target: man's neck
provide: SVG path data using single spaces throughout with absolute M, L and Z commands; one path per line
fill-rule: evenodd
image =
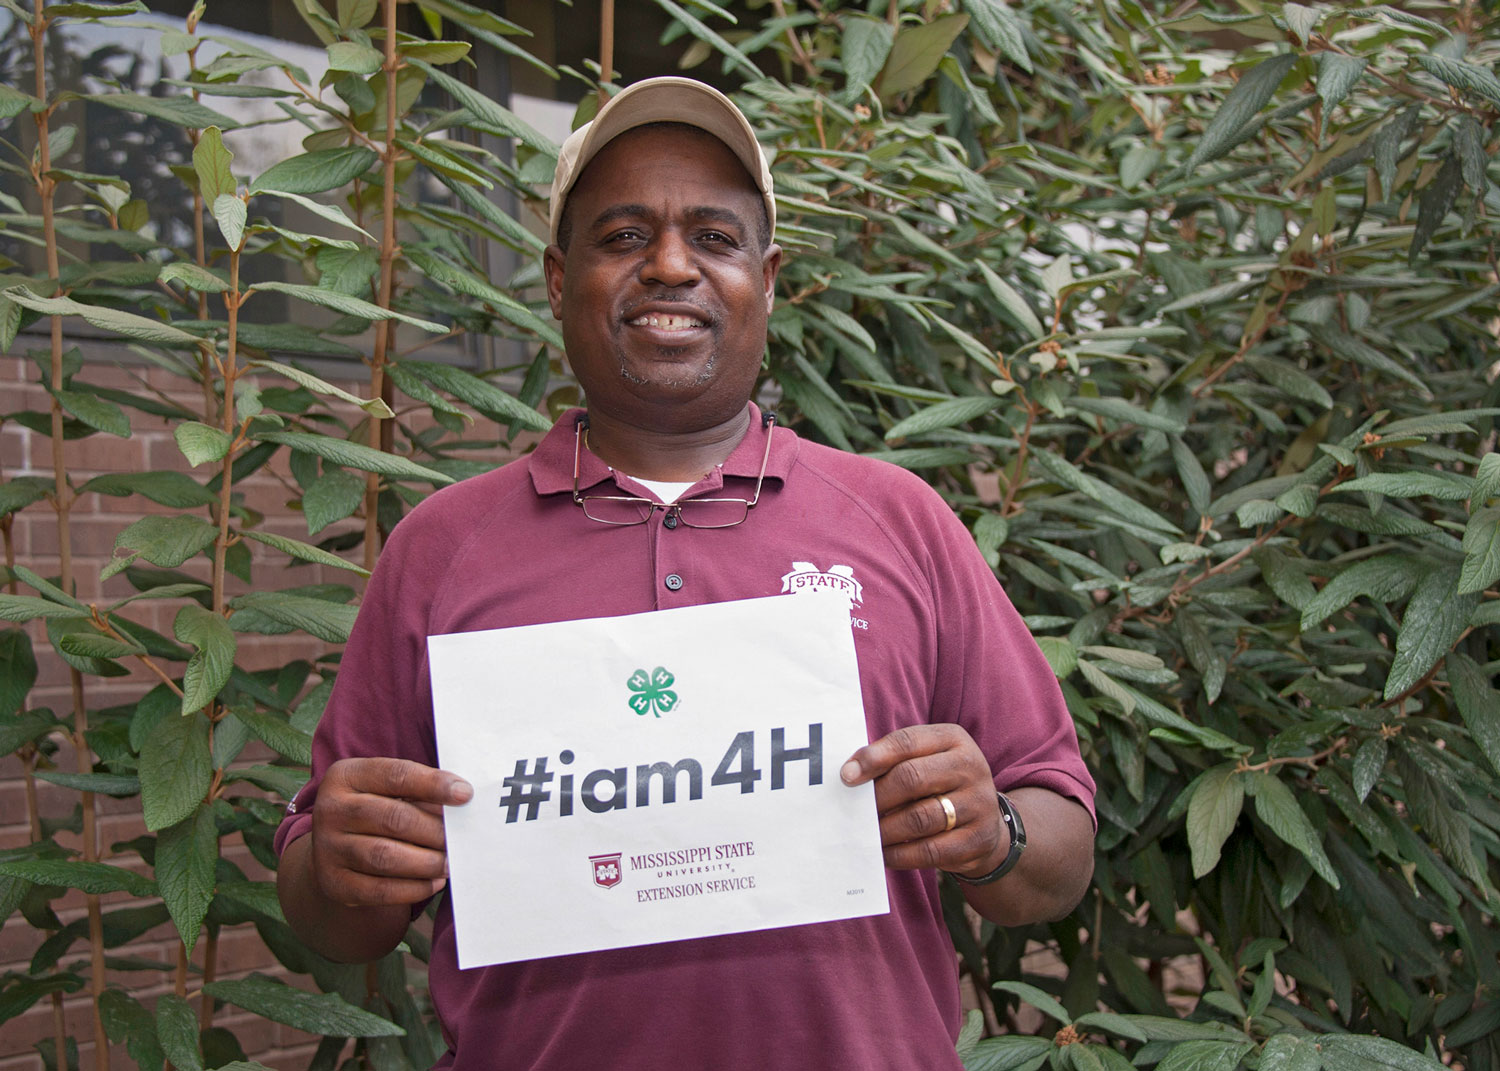
M 749 430 L 750 412 L 748 405 L 732 418 L 710 427 L 691 431 L 669 431 L 637 427 L 590 410 L 587 437 L 588 449 L 602 461 L 619 471 L 638 478 L 662 481 L 697 481 L 730 455 Z

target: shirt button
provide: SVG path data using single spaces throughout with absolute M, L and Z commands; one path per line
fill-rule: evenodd
M 667 589 L 675 592 L 682 588 L 684 583 L 683 578 L 676 573 L 667 575 L 664 582 Z
M 669 512 L 666 516 L 663 523 L 667 529 L 672 530 L 678 526 L 678 518 L 675 513 Z

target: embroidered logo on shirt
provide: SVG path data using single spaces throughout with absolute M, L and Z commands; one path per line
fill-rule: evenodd
M 782 593 L 800 594 L 805 593 L 831 594 L 844 597 L 851 608 L 863 601 L 861 584 L 854 578 L 853 567 L 837 563 L 824 572 L 811 562 L 793 561 L 792 570 L 782 577 Z
M 846 564 L 831 565 L 826 571 L 820 570 L 813 562 L 794 561 L 790 572 L 783 575 L 781 594 L 798 594 L 829 595 L 843 599 L 851 612 L 851 624 L 854 629 L 869 631 L 869 622 L 863 618 L 855 615 L 854 610 L 863 603 L 863 592 L 861 583 L 855 579 L 853 567 Z
M 599 887 L 608 889 L 618 885 L 622 882 L 621 863 L 622 853 L 590 856 L 594 883 Z
M 643 716 L 649 712 L 659 718 L 662 712 L 670 712 L 678 703 L 678 695 L 670 689 L 675 680 L 675 676 L 660 665 L 648 675 L 644 669 L 637 669 L 626 682 L 633 694 L 629 697 L 628 704 L 637 715 Z

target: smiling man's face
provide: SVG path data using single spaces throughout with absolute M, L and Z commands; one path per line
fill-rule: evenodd
M 737 157 L 715 137 L 694 128 L 674 125 L 638 128 L 616 138 L 594 157 L 568 196 L 567 248 L 549 247 L 544 263 L 552 312 L 560 319 L 570 365 L 585 391 L 590 408 L 639 427 L 671 431 L 697 431 L 736 418 L 751 395 L 759 369 L 781 252 L 776 245 L 762 245 L 766 224 L 761 198 Z

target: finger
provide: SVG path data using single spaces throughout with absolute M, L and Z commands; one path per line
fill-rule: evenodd
M 961 727 L 944 723 L 908 726 L 898 729 L 882 738 L 857 750 L 841 768 L 840 775 L 845 784 L 856 785 L 881 777 L 903 761 L 957 747 L 968 735 Z
M 323 883 L 323 893 L 336 902 L 353 907 L 369 907 L 413 904 L 422 902 L 442 889 L 446 883 L 446 878 L 422 880 L 379 878 L 352 872 L 341 872 L 335 881 Z
M 321 796 L 314 810 L 314 831 L 324 838 L 341 836 L 362 835 L 393 840 L 440 851 L 445 848 L 445 836 L 442 816 L 427 809 L 425 805 L 399 799 L 361 793 L 344 793 L 330 798 Z
M 927 796 L 881 814 L 879 822 L 882 845 L 894 845 L 938 836 L 956 828 L 960 820 L 960 796 Z M 954 810 L 955 820 L 953 826 L 949 827 L 947 813 L 941 804 L 944 798 L 948 799 Z
M 329 776 L 338 778 L 356 791 L 382 796 L 447 806 L 463 805 L 473 797 L 473 788 L 468 782 L 453 773 L 408 760 L 388 758 L 360 758 L 341 760 L 330 767 Z
M 946 751 L 935 754 L 920 756 L 903 761 L 874 781 L 877 812 L 883 814 L 920 800 L 967 791 L 971 783 L 979 779 L 988 782 L 988 769 L 966 761 L 960 752 Z
M 429 881 L 443 877 L 446 872 L 446 852 L 380 837 L 355 835 L 328 839 L 321 843 L 315 841 L 314 846 L 320 864 L 332 871 L 353 873 L 381 879 L 417 879 Z

